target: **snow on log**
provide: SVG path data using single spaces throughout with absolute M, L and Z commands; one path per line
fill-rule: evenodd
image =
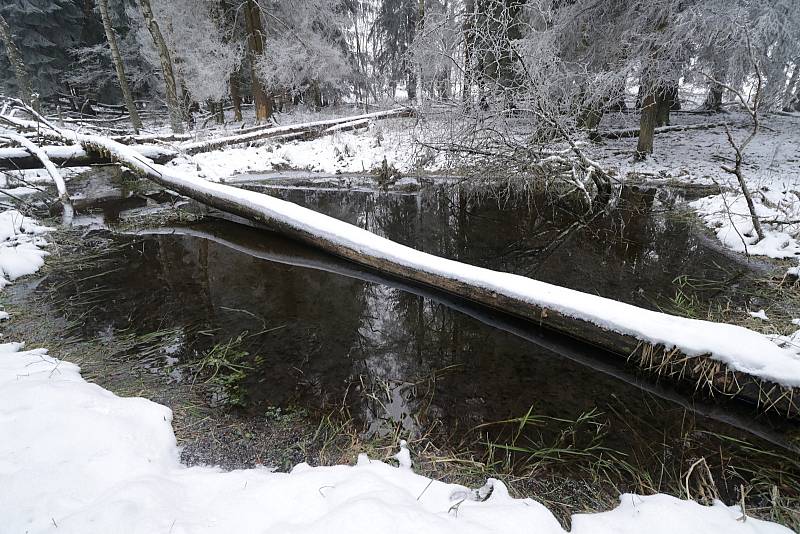
M 184 142 L 193 139 L 193 134 L 180 134 L 170 133 L 168 134 L 155 134 L 133 135 L 128 135 L 112 136 L 111 139 L 125 145 L 146 144 L 150 144 L 160 142 Z
M 679 125 L 659 127 L 654 129 L 654 134 L 663 133 L 696 130 L 714 129 L 715 128 L 723 127 L 728 123 L 721 122 L 716 123 L 689 125 Z M 592 139 L 615 139 L 639 137 L 640 128 L 629 128 L 623 129 L 610 130 L 602 132 L 594 132 L 590 135 Z
M 263 139 L 291 134 L 307 133 L 310 135 L 327 130 L 333 127 L 365 120 L 381 120 L 413 116 L 413 111 L 409 108 L 398 108 L 398 109 L 336 119 L 317 121 L 301 124 L 264 128 L 260 128 L 245 130 L 236 135 L 189 143 L 181 145 L 181 150 L 191 155 L 240 144 L 244 144 Z
M 69 146 L 45 146 L 40 149 L 56 167 L 78 167 L 99 164 L 108 164 L 113 163 L 109 158 L 97 153 L 88 152 L 78 145 Z M 42 168 L 43 164 L 37 156 L 24 148 L 0 148 L 0 171 L 10 171 Z M 160 146 L 150 145 L 139 145 L 134 148 L 140 154 L 156 163 L 162 164 L 170 161 L 179 155 L 174 151 Z
M 788 416 L 800 416 L 794 389 L 800 385 L 800 360 L 759 333 L 734 325 L 676 317 L 512 274 L 494 271 L 435 256 L 394 242 L 334 218 L 267 195 L 205 180 L 156 165 L 132 149 L 104 138 L 78 135 L 76 140 L 89 152 L 102 152 L 119 163 L 164 187 L 216 208 L 265 225 L 288 236 L 354 262 L 412 282 L 434 287 L 452 294 L 516 316 L 623 356 L 656 373 L 678 379 L 694 379 L 699 389 L 741 397 L 758 404 L 762 409 L 778 411 Z
M 67 190 L 65 182 L 46 151 L 23 136 L 18 134 L 0 133 L 0 138 L 7 139 L 20 145 L 24 151 L 28 153 L 39 162 L 39 166 L 45 169 L 55 184 L 61 201 L 65 206 L 71 203 Z

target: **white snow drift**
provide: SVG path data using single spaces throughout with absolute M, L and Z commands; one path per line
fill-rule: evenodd
M 532 499 L 512 499 L 501 482 L 490 480 L 480 495 L 493 488 L 488 500 L 479 503 L 476 492 L 462 486 L 447 484 L 415 474 L 405 462 L 398 468 L 361 456 L 356 466 L 311 467 L 301 463 L 288 474 L 261 468 L 224 472 L 214 467 L 187 467 L 181 464 L 168 408 L 141 398 L 121 398 L 98 386 L 83 381 L 77 366 L 47 356 L 44 350 L 17 352 L 19 344 L 0 345 L 0 490 L 0 531 L 7 533 L 201 533 L 359 533 L 414 532 L 451 534 L 536 532 L 542 534 L 561 534 L 565 532 L 547 508 Z M 617 509 L 603 513 L 574 515 L 571 532 L 578 534 L 622 533 L 677 534 L 790 534 L 788 528 L 751 518 L 743 519 L 741 510 L 718 502 L 709 507 L 665 495 L 641 496 L 624 494 Z

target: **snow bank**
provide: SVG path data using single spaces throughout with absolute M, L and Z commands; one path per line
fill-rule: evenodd
M 744 196 L 740 193 L 724 193 L 703 198 L 691 203 L 690 206 L 696 210 L 707 226 L 714 230 L 718 238 L 726 247 L 739 252 L 779 259 L 792 258 L 800 256 L 800 222 L 789 224 L 778 224 L 768 221 L 800 221 L 800 193 L 793 191 L 758 191 L 753 194 L 756 212 L 762 222 L 765 238 L 758 241 Z
M 39 247 L 45 246 L 46 242 L 40 235 L 51 229 L 41 226 L 31 219 L 24 216 L 17 210 L 8 210 L 0 213 L 0 288 L 19 277 L 35 273 L 44 263 L 44 257 L 47 253 Z
M 274 473 L 268 467 L 225 472 L 216 468 L 182 466 L 171 425 L 172 413 L 165 407 L 141 398 L 121 398 L 81 379 L 78 366 L 49 357 L 44 350 L 17 352 L 19 344 L 0 345 L 0 523 L 2 532 L 125 533 L 248 533 L 252 532 L 372 534 L 382 532 L 417 532 L 451 534 L 536 532 L 540 534 L 565 534 L 556 519 L 542 504 L 530 499 L 512 499 L 501 482 L 493 481 L 479 493 L 482 497 L 491 488 L 489 499 L 479 502 L 474 490 L 425 478 L 406 468 L 396 468 L 361 455 L 356 466 L 311 467 L 301 463 L 289 473 Z M 751 518 L 740 522 L 741 510 L 717 502 L 710 508 L 664 495 L 646 496 L 623 495 L 617 508 L 606 513 L 574 515 L 572 532 L 578 534 L 622 533 L 789 534 L 788 528 Z
M 264 172 L 289 168 L 328 173 L 368 173 L 381 165 L 383 159 L 403 172 L 411 171 L 414 166 L 414 148 L 413 141 L 408 131 L 399 130 L 394 124 L 374 124 L 365 132 L 341 132 L 307 141 L 274 142 L 264 146 L 244 148 L 230 148 L 193 155 L 192 162 L 175 161 L 175 165 L 186 166 L 187 170 L 196 165 L 221 177 L 228 177 L 236 174 Z

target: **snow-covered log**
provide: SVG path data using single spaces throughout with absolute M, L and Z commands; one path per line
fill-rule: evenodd
M 125 145 L 130 145 L 149 144 L 161 142 L 183 142 L 193 139 L 193 134 L 177 134 L 171 133 L 169 134 L 154 134 L 128 135 L 112 136 L 111 139 Z
M 101 154 L 88 152 L 78 145 L 68 146 L 45 146 L 40 149 L 56 167 L 79 167 L 100 164 L 111 164 L 111 160 Z M 25 148 L 0 148 L 0 171 L 7 171 L 43 168 L 42 160 Z M 136 145 L 135 150 L 145 157 L 156 163 L 165 164 L 179 155 L 174 151 L 164 147 L 153 145 Z
M 728 123 L 720 122 L 715 123 L 688 125 L 678 125 L 658 127 L 653 130 L 655 134 L 672 132 L 676 132 L 694 130 L 703 130 L 723 127 Z M 594 139 L 617 139 L 638 137 L 640 132 L 640 128 L 629 128 L 625 129 L 619 129 L 597 132 L 593 132 L 590 136 Z
M 131 148 L 101 137 L 77 136 L 76 140 L 89 152 L 102 152 L 124 166 L 164 187 L 221 210 L 267 226 L 283 234 L 354 262 L 412 282 L 429 286 L 527 320 L 619 355 L 661 375 L 696 381 L 699 389 L 743 398 L 758 404 L 761 408 L 792 416 L 800 416 L 800 406 L 794 392 L 800 384 L 800 363 L 791 352 L 781 348 L 759 333 L 734 325 L 681 318 L 511 274 L 494 271 L 431 255 L 394 242 L 334 218 L 267 195 L 201 179 L 153 164 Z
M 290 134 L 301 134 L 306 133 L 312 135 L 329 130 L 334 127 L 365 120 L 373 121 L 413 116 L 413 110 L 409 108 L 400 108 L 398 109 L 336 119 L 317 121 L 301 124 L 247 130 L 236 135 L 183 144 L 180 149 L 189 154 L 195 154 L 269 138 L 283 136 Z
M 104 137 L 85 135 L 55 127 L 30 108 L 30 113 L 51 133 L 62 136 L 63 142 L 80 144 L 87 153 L 99 153 L 166 188 L 221 210 L 269 227 L 285 235 L 356 263 L 411 282 L 432 287 L 526 320 L 621 356 L 658 375 L 680 380 L 693 379 L 698 390 L 749 400 L 764 410 L 776 411 L 788 417 L 800 417 L 800 397 L 794 394 L 800 384 L 800 362 L 794 353 L 777 345 L 761 334 L 739 326 L 677 317 L 512 274 L 494 271 L 435 256 L 394 242 L 334 218 L 264 194 L 210 181 L 158 165 L 132 148 Z M 358 120 L 352 117 L 342 123 Z
M 73 211 L 71 200 L 68 193 L 64 179 L 45 151 L 25 137 L 19 134 L 1 133 L 0 138 L 9 140 L 19 145 L 32 156 L 36 158 L 47 172 L 55 184 L 59 197 L 64 209 L 64 220 L 69 223 L 72 219 Z

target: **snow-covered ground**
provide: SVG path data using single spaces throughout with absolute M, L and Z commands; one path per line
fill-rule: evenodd
M 773 114 L 764 118 L 762 128 L 744 153 L 743 173 L 751 191 L 757 213 L 762 221 L 765 239 L 758 242 L 744 197 L 735 176 L 722 170 L 723 164 L 732 168 L 734 155 L 724 128 L 656 134 L 653 156 L 642 162 L 634 162 L 630 156 L 636 139 L 611 140 L 593 149 L 592 155 L 623 176 L 642 175 L 652 180 L 670 180 L 688 184 L 718 184 L 723 188 L 722 193 L 697 200 L 690 205 L 726 247 L 739 252 L 783 259 L 800 258 L 800 114 L 788 115 Z M 732 112 L 713 118 L 702 115 L 673 114 L 673 124 L 693 124 L 713 122 L 729 122 L 734 139 L 740 141 L 748 135 L 750 124 L 747 115 Z M 605 126 L 631 126 L 629 118 L 613 116 Z
M 408 132 L 413 128 L 413 120 L 400 119 L 372 124 L 369 128 L 358 131 L 340 132 L 308 141 L 276 141 L 252 147 L 236 147 L 196 155 L 193 159 L 204 171 L 212 173 L 223 180 L 235 174 L 290 169 L 297 169 L 328 173 L 369 173 L 379 168 L 385 158 L 387 162 L 402 172 L 410 172 L 417 166 L 414 143 Z

